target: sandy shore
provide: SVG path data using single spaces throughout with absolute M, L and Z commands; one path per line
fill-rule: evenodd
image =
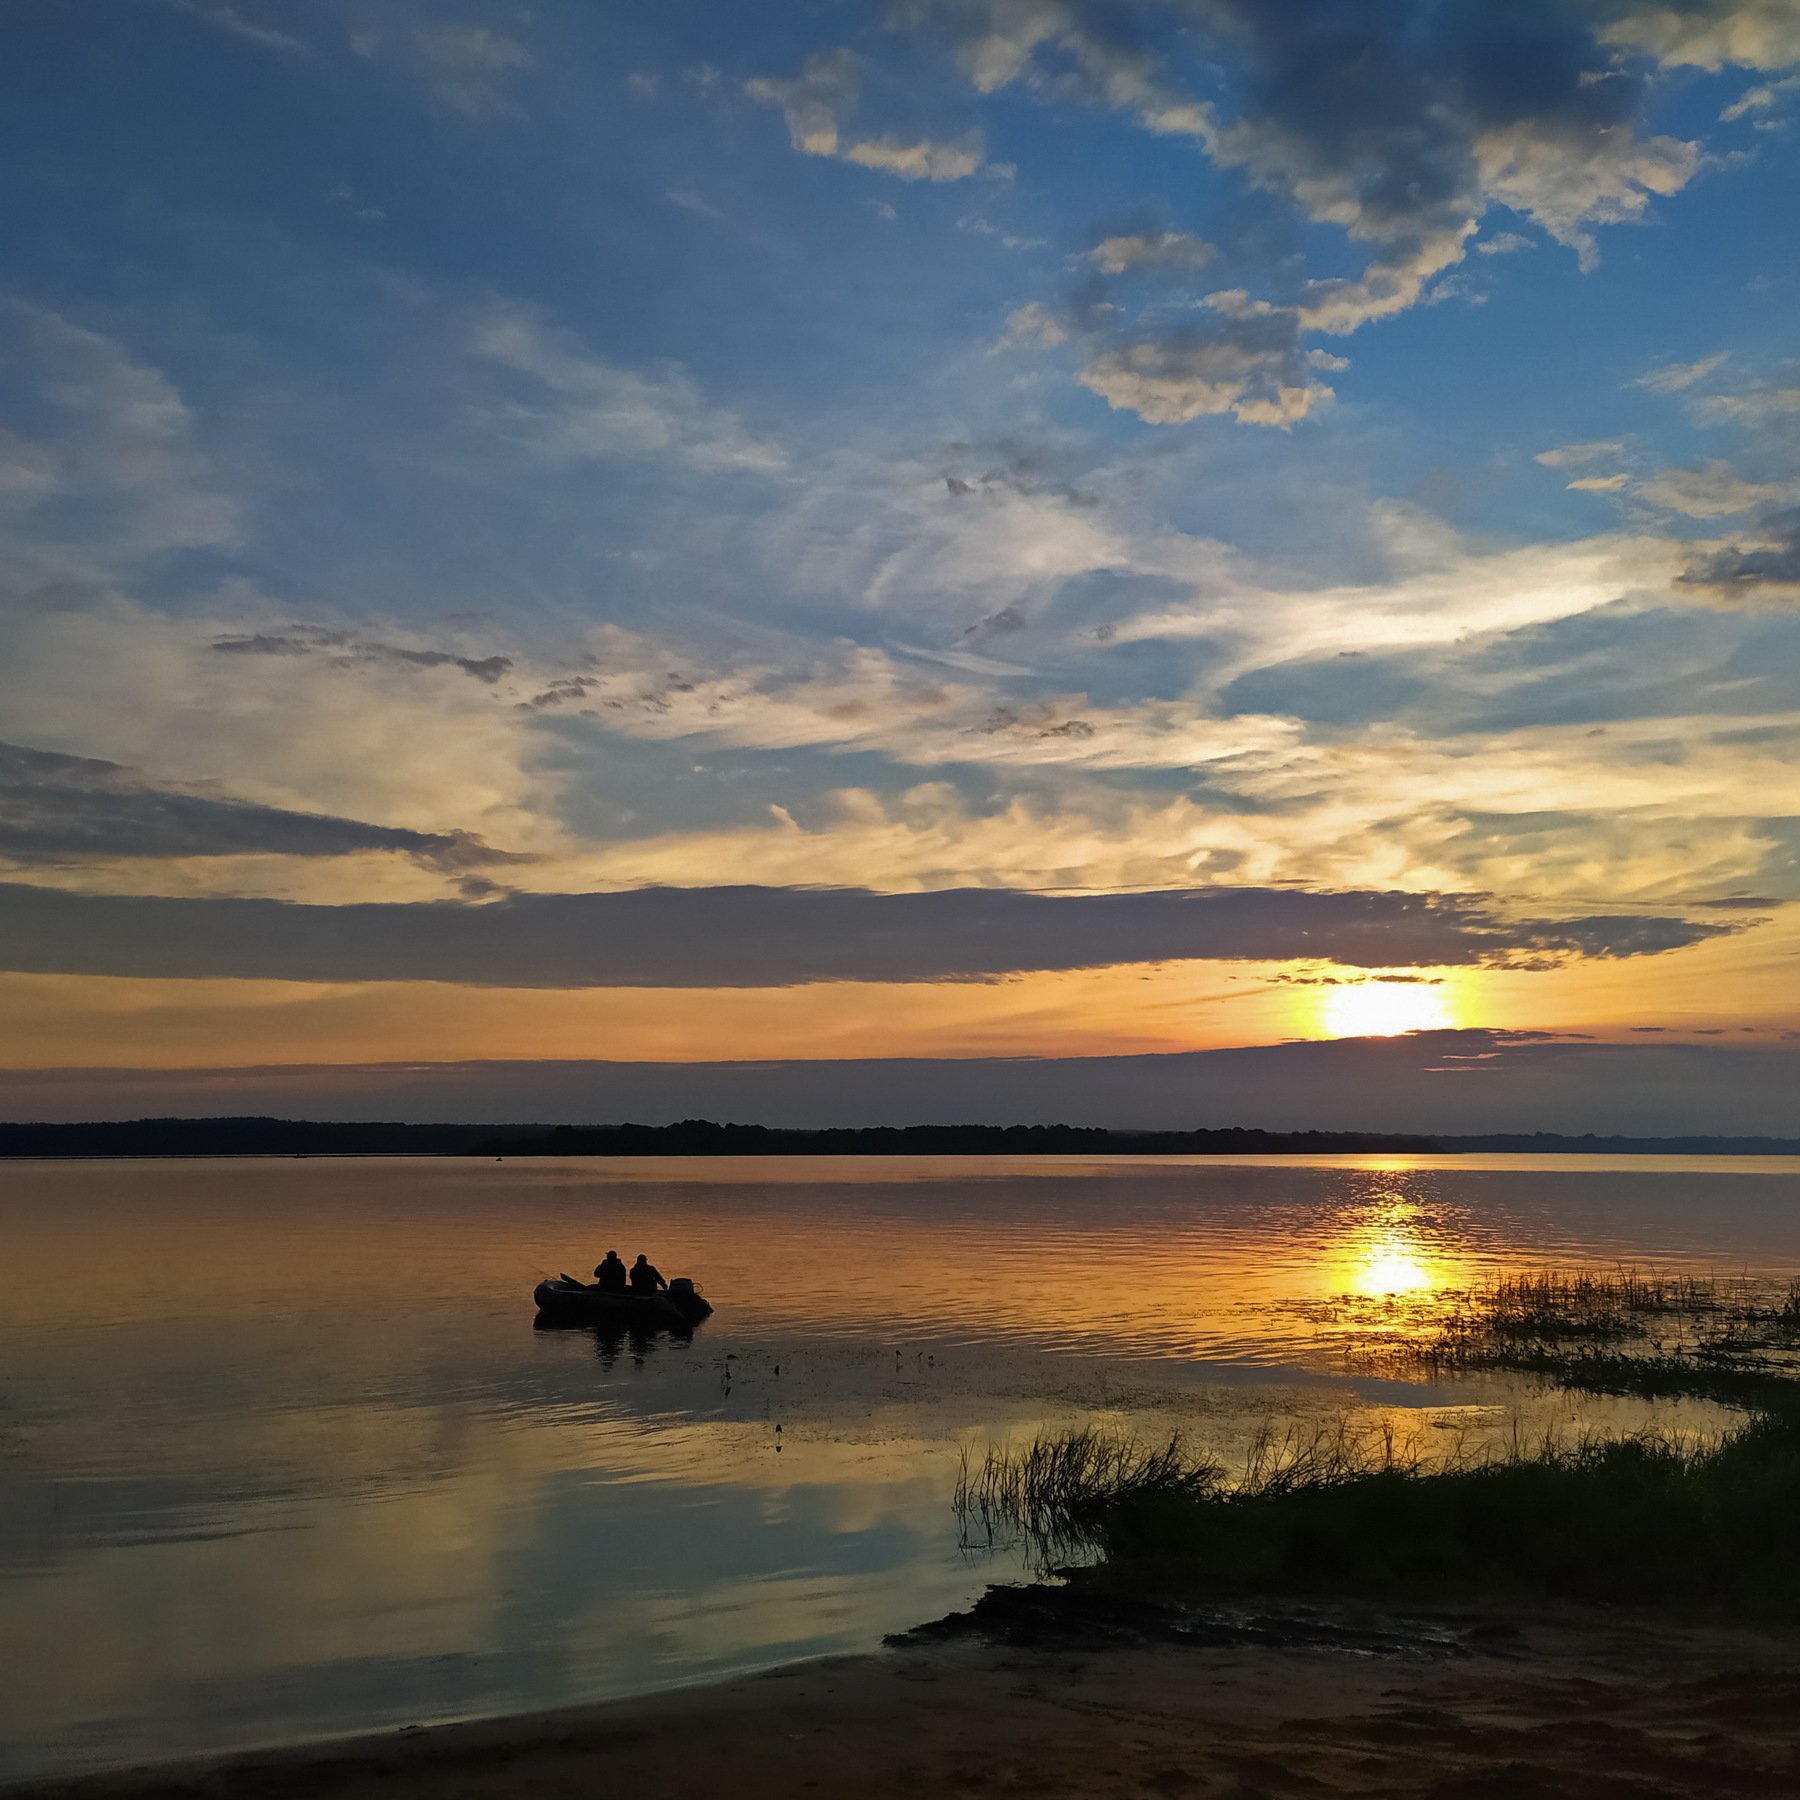
M 186 1800 L 374 1800 L 602 1800 L 616 1792 L 641 1800 L 774 1800 L 796 1795 L 1093 1797 L 1426 1796 L 1433 1800 L 1646 1800 L 1653 1796 L 1800 1795 L 1800 1637 L 1572 1614 L 1554 1621 L 1384 1621 L 1410 1652 L 1229 1643 L 1107 1642 L 1078 1633 L 1032 1646 L 968 1635 L 773 1671 L 719 1685 L 575 1711 L 423 1730 L 16 1790 L 10 1796 Z

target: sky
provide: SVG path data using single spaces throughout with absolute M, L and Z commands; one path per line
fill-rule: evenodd
M 1793 1132 L 1800 1054 L 1800 0 L 931 0 L 482 5 L 403 0 L 10 0 L 0 97 L 0 1114 L 27 1119 L 248 1111 L 352 1117 L 665 1118 L 720 1111 L 787 1124 L 1050 1118 L 1097 1124 Z

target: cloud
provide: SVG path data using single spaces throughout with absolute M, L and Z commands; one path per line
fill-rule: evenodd
M 808 56 L 797 76 L 785 79 L 763 77 L 747 81 L 744 91 L 752 101 L 781 108 L 793 148 L 804 155 L 837 159 L 914 181 L 946 182 L 964 179 L 980 172 L 986 159 L 981 133 L 972 131 L 955 140 L 905 139 L 892 135 L 851 140 L 843 134 L 843 119 L 856 107 L 861 87 L 861 61 L 846 48 Z
M 668 203 L 702 218 L 714 221 L 723 221 L 726 215 L 699 195 L 688 190 L 672 190 L 664 196 Z
M 1734 603 L 1791 602 L 1800 598 L 1800 512 L 1787 512 L 1766 520 L 1761 541 L 1753 541 L 1749 548 L 1734 543 L 1700 555 L 1679 578 L 1682 582 Z
M 757 78 L 745 83 L 745 92 L 753 101 L 782 108 L 794 150 L 806 155 L 833 157 L 838 154 L 841 140 L 838 116 L 854 107 L 860 91 L 860 62 L 852 51 L 841 49 L 808 56 L 798 76 L 789 79 Z
M 1730 355 L 1729 351 L 1720 351 L 1686 364 L 1668 364 L 1649 371 L 1637 378 L 1633 384 L 1657 393 L 1671 393 L 1685 390 L 1697 384 L 1723 365 Z
M 1621 442 L 1608 440 L 1570 444 L 1557 447 L 1538 453 L 1533 460 L 1546 467 L 1559 468 L 1581 464 L 1623 453 L 1624 446 Z
M 1622 472 L 1608 475 L 1596 475 L 1577 478 L 1565 484 L 1570 491 L 1615 493 L 1624 489 L 1629 483 L 1630 477 Z
M 523 43 L 482 26 L 453 21 L 419 28 L 412 37 L 416 53 L 428 73 L 434 93 L 446 104 L 474 118 L 517 111 L 510 89 L 511 79 L 534 64 L 535 58 Z
M 197 420 L 164 372 L 138 359 L 118 342 L 53 311 L 0 296 L 0 366 L 17 372 L 11 399 L 14 418 L 32 421 L 33 436 L 0 430 L 0 519 L 9 520 L 12 533 L 10 578 L 18 585 L 106 581 L 140 560 L 169 551 L 226 546 L 240 538 L 244 514 L 198 441 Z
M 1079 381 L 1117 410 L 1129 410 L 1153 424 L 1180 424 L 1205 415 L 1232 414 L 1241 422 L 1288 427 L 1331 400 L 1332 389 L 1314 380 L 1297 339 L 1293 314 L 1250 313 L 1208 329 L 1196 328 L 1102 351 L 1080 372 Z
M 228 590 L 182 616 L 166 615 L 111 594 L 85 603 L 18 607 L 8 621 L 7 654 L 0 658 L 0 711 L 12 740 L 152 771 L 146 780 L 191 792 L 227 776 L 232 797 L 275 808 L 349 818 L 438 835 L 475 831 L 487 839 L 537 851 L 558 837 L 546 822 L 556 778 L 530 766 L 527 719 L 512 706 L 508 679 L 490 682 L 457 665 L 458 657 L 480 665 L 493 646 L 409 638 L 397 625 L 358 632 L 295 628 L 255 592 Z M 219 639 L 298 639 L 299 649 L 218 651 Z M 381 651 L 428 651 L 423 660 Z
M 1666 1135 L 1678 1133 L 1793 1135 L 1792 1096 L 1800 1082 L 1800 1050 L 1791 1045 L 1575 1042 L 1532 1031 L 1447 1030 L 1388 1038 L 1306 1042 L 1154 1055 L 932 1059 L 917 1058 L 688 1063 L 577 1061 L 409 1062 L 142 1070 L 115 1068 L 0 1071 L 0 1115 L 32 1120 L 264 1114 L 349 1120 L 671 1122 L 698 1116 L 795 1127 L 976 1123 L 1065 1123 L 1151 1130 L 1228 1126 L 1470 1133 L 1552 1131 Z
M 219 635 L 211 643 L 213 652 L 230 655 L 294 656 L 326 655 L 344 665 L 387 662 L 421 669 L 454 668 L 480 682 L 492 686 L 513 669 L 513 658 L 497 654 L 475 658 L 437 649 L 413 647 L 356 639 L 349 633 L 317 626 L 297 625 L 285 631 Z
M 1206 266 L 1218 254 L 1214 246 L 1190 234 L 1165 231 L 1154 235 L 1113 236 L 1105 239 L 1090 252 L 1090 260 L 1103 274 L 1120 275 L 1129 272 L 1158 271 L 1190 271 Z
M 1046 348 L 1065 342 L 1071 335 L 1069 327 L 1054 313 L 1042 304 L 1034 301 L 1014 309 L 1007 317 L 1002 335 L 991 348 L 996 352 L 1022 346 Z
M 537 309 L 517 302 L 491 307 L 469 333 L 473 354 L 522 378 L 523 392 L 493 407 L 489 418 L 494 427 L 551 460 L 575 462 L 615 457 L 668 457 L 701 471 L 773 473 L 785 467 L 786 457 L 777 446 L 752 436 L 735 414 L 708 404 L 685 372 L 670 366 L 655 374 L 626 368 L 592 355 L 574 334 L 553 325 Z
M 1800 62 L 1800 13 L 1791 0 L 1682 0 L 1678 5 L 1636 7 L 1601 28 L 1601 41 L 1650 55 L 1666 66 L 1691 66 L 1715 72 L 1730 65 L 1772 71 Z
M 1719 121 L 1727 123 L 1750 119 L 1758 132 L 1774 132 L 1783 129 L 1783 120 L 1774 115 L 1786 97 L 1800 92 L 1800 74 L 1782 80 L 1756 85 L 1746 90 L 1738 100 L 1721 111 Z
M 1421 302 L 1434 279 L 1462 260 L 1473 221 L 1464 221 L 1445 231 L 1427 235 L 1393 254 L 1373 259 L 1359 278 L 1310 281 L 1301 292 L 1295 311 L 1300 328 L 1344 336 L 1376 320 L 1393 316 Z
M 222 33 L 263 49 L 293 55 L 310 56 L 311 52 L 306 44 L 284 32 L 252 20 L 230 5 L 208 3 L 204 0 L 171 0 L 177 9 L 204 22 Z
M 1750 482 L 1739 477 L 1729 463 L 1715 458 L 1696 468 L 1667 468 L 1638 484 L 1637 494 L 1653 505 L 1696 518 L 1722 517 L 1745 512 L 1782 500 L 1792 492 L 1791 484 Z
M 637 889 L 611 893 L 514 895 L 479 906 L 447 902 L 310 906 L 277 901 L 76 894 L 0 883 L 0 967 L 20 972 L 304 981 L 444 981 L 510 987 L 777 987 L 824 981 L 973 981 L 1031 970 L 1066 970 L 1168 960 L 1270 960 L 1297 956 L 1364 967 L 1553 963 L 1654 955 L 1734 933 L 1739 924 L 1629 915 L 1507 921 L 1482 896 L 1233 889 L 1066 897 L 976 888 L 896 895 L 854 890 L 729 887 Z
M 0 743 L 0 856 L 17 866 L 48 867 L 90 861 L 238 856 L 335 857 L 378 851 L 404 855 L 437 872 L 458 873 L 528 860 L 493 849 L 467 832 L 428 833 L 255 804 L 209 792 L 154 783 L 117 763 Z
M 1481 132 L 1474 145 L 1483 192 L 1488 199 L 1529 215 L 1555 238 L 1577 250 L 1584 271 L 1598 266 L 1598 245 L 1589 226 L 1630 222 L 1643 218 L 1653 197 L 1669 197 L 1687 186 L 1701 165 L 1699 145 L 1667 136 L 1637 137 L 1625 119 L 1547 119 L 1531 118 Z
M 1577 251 L 1584 268 L 1597 259 L 1596 227 L 1642 219 L 1654 199 L 1680 191 L 1700 168 L 1698 145 L 1640 129 L 1649 89 L 1643 72 L 1605 62 L 1579 9 L 1421 9 L 1404 17 L 1320 4 L 1267 5 L 1264 0 L 1210 0 L 1184 15 L 1189 41 L 1164 55 L 1154 8 L 1086 0 L 912 0 L 900 17 L 943 38 L 970 81 L 984 94 L 1018 84 L 1054 100 L 1076 98 L 1129 115 L 1149 134 L 1192 139 L 1215 164 L 1288 201 L 1310 222 L 1339 228 L 1367 257 L 1361 275 L 1313 280 L 1264 303 L 1289 331 L 1346 334 L 1420 304 L 1437 278 L 1463 260 L 1483 217 L 1494 207 L 1513 209 Z M 1288 424 L 1320 405 L 1328 390 L 1288 379 L 1266 358 L 1253 383 L 1221 378 L 1221 367 L 1246 356 L 1239 340 L 1203 353 L 1180 331 L 1102 347 L 1081 379 L 1112 404 L 1164 424 L 1227 411 L 1246 422 Z M 1200 97 L 1198 82 L 1228 97 Z
M 1462 539 L 1409 508 L 1389 503 L 1372 510 L 1372 526 L 1384 544 L 1386 567 L 1369 579 L 1309 587 L 1235 570 L 1202 602 L 1159 607 L 1117 622 L 1116 642 L 1166 636 L 1203 636 L 1217 644 L 1241 637 L 1240 657 L 1225 659 L 1237 670 L 1330 653 L 1369 653 L 1380 647 L 1443 644 L 1586 613 L 1634 593 L 1665 590 L 1678 556 L 1659 540 L 1605 535 L 1575 542 L 1494 548 Z
M 984 151 L 979 134 L 970 134 L 954 142 L 924 140 L 908 141 L 889 136 L 850 143 L 839 152 L 840 159 L 858 166 L 879 170 L 910 181 L 923 180 L 939 182 L 962 180 L 982 170 Z
M 1021 698 L 1004 679 L 1023 672 L 951 649 L 927 660 L 865 646 L 813 647 L 800 661 L 682 658 L 654 640 L 612 629 L 595 633 L 580 696 L 581 709 L 611 732 L 645 741 L 692 741 L 767 750 L 815 747 L 880 753 L 892 761 L 919 765 L 994 764 L 1193 768 L 1275 743 L 1289 730 L 1278 721 L 1206 718 L 1188 701 L 1142 701 L 1121 705 L 1095 704 L 1081 692 L 1039 690 Z M 982 615 L 987 638 L 1014 636 L 1008 625 L 1027 616 L 1015 603 Z M 994 523 L 994 513 L 984 507 L 973 529 Z M 966 623 L 957 632 L 958 645 L 969 638 Z M 969 591 L 987 600 L 978 581 Z
M 1800 386 L 1777 387 L 1768 383 L 1757 383 L 1733 393 L 1701 396 L 1693 404 L 1694 415 L 1704 424 L 1730 423 L 1754 426 L 1764 425 L 1790 414 L 1800 414 Z
M 1473 247 L 1478 253 L 1489 256 L 1510 255 L 1530 250 L 1535 247 L 1531 240 L 1516 233 L 1503 231 L 1476 243 Z
M 763 816 L 660 823 L 655 834 L 593 847 L 534 878 L 535 888 L 701 883 L 725 867 L 744 881 L 784 885 L 820 882 L 901 889 L 986 884 L 1035 889 L 1149 888 L 1228 880 L 1248 886 L 1405 887 L 1556 896 L 1578 908 L 1599 890 L 1657 906 L 1779 879 L 1782 829 L 1745 815 L 1746 794 L 1783 794 L 1795 785 L 1800 733 L 1793 718 L 1742 712 L 1621 722 L 1616 686 L 1595 694 L 1595 668 L 1616 668 L 1619 655 L 1589 650 L 1551 682 L 1508 682 L 1506 654 L 1475 658 L 1463 678 L 1439 667 L 1426 675 L 1443 693 L 1414 730 L 1372 685 L 1363 725 L 1343 705 L 1357 696 L 1358 664 L 1329 654 L 1310 667 L 1325 706 L 1306 706 L 1308 669 L 1279 666 L 1211 708 L 1205 699 L 1104 709 L 1084 701 L 979 713 L 885 721 L 876 705 L 855 721 L 821 707 L 815 730 L 835 729 L 851 748 L 884 743 L 890 758 L 961 766 L 956 779 L 832 789 Z M 1690 701 L 1711 696 L 1713 665 L 1665 652 L 1659 679 Z M 756 709 L 719 722 L 725 737 L 755 742 L 775 727 Z M 1116 774 L 1135 767 L 1181 769 L 1178 794 Z M 1091 738 L 1043 735 L 1072 717 L 1095 727 Z M 1533 723 L 1546 694 L 1571 723 Z M 980 767 L 1013 777 L 991 787 L 975 777 Z M 1055 765 L 1055 783 L 1023 779 Z M 1319 711 L 1317 728 L 1294 715 Z

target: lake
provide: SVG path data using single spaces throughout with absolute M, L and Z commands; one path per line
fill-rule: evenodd
M 1356 1339 L 1494 1272 L 1522 1266 L 1630 1266 L 1783 1277 L 1800 1271 L 1800 1159 L 1498 1158 L 261 1160 L 0 1164 L 0 1779 L 619 1696 L 877 1642 L 1021 1571 L 1016 1552 L 961 1544 L 949 1502 L 962 1455 L 1097 1414 L 1122 1429 L 1184 1435 L 1229 1464 L 1259 1432 L 1386 1421 L 1426 1442 L 1662 1421 L 1715 1429 L 1707 1409 L 1580 1400 L 1501 1378 L 1433 1385 L 1357 1359 Z M 534 1329 L 529 1291 L 545 1273 L 587 1272 L 607 1247 L 698 1279 L 719 1310 L 688 1341 Z

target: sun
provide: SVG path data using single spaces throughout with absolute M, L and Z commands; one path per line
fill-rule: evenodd
M 1454 1025 L 1453 1009 L 1444 985 L 1377 979 L 1324 990 L 1323 1023 L 1326 1033 L 1333 1037 L 1391 1036 L 1413 1031 L 1440 1029 Z

